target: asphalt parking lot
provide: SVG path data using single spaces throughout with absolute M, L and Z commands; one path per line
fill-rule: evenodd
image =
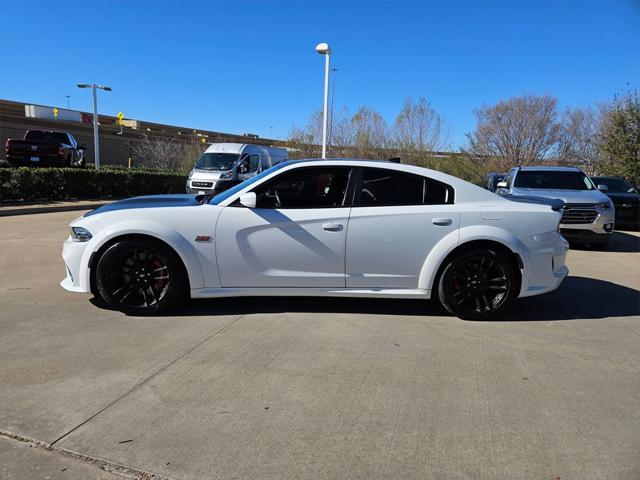
M 192 302 L 166 317 L 134 318 L 93 305 L 89 296 L 67 293 L 57 285 L 64 275 L 60 252 L 68 222 L 80 212 L 68 212 L 0 218 L 0 477 L 4 479 L 43 478 L 118 478 L 115 473 L 141 478 L 299 479 L 372 478 L 468 479 L 640 479 L 640 234 L 617 233 L 610 251 L 572 250 L 567 261 L 572 273 L 557 292 L 520 301 L 499 321 L 463 322 L 428 302 L 355 299 L 235 299 Z

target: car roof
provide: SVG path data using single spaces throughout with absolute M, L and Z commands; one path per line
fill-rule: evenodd
M 578 167 L 568 166 L 523 166 L 519 167 L 520 171 L 569 171 L 573 172 L 582 171 Z

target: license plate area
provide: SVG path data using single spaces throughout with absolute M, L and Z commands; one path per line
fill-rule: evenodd
M 40 161 L 40 157 L 31 156 L 30 159 L 33 162 L 38 162 Z

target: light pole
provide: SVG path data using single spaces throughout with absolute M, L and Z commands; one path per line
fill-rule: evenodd
M 330 54 L 331 53 L 329 45 L 326 43 L 321 43 L 316 46 L 316 51 L 318 54 L 325 55 L 325 68 L 324 91 L 323 127 L 322 154 L 322 159 L 326 158 L 327 135 L 328 109 L 328 94 L 329 76 Z
M 68 99 L 67 100 L 68 109 L 70 109 L 70 95 L 66 95 L 64 96 Z
M 97 89 L 101 89 L 107 91 L 112 91 L 111 87 L 94 84 L 77 84 L 77 88 L 92 88 L 93 98 L 93 119 L 94 141 L 95 169 L 100 170 L 99 146 L 98 123 L 97 95 Z
M 332 146 L 332 135 L 333 127 L 334 105 L 334 100 L 335 78 L 335 74 L 338 70 L 337 68 L 333 68 L 329 71 L 333 72 L 331 80 L 331 99 L 330 114 L 329 131 L 328 146 Z

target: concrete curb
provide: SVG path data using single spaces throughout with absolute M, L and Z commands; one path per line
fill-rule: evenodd
M 22 215 L 48 213 L 94 209 L 111 202 L 112 201 L 103 201 L 105 202 L 93 203 L 81 203 L 65 205 L 35 205 L 31 207 L 0 207 L 0 217 Z

